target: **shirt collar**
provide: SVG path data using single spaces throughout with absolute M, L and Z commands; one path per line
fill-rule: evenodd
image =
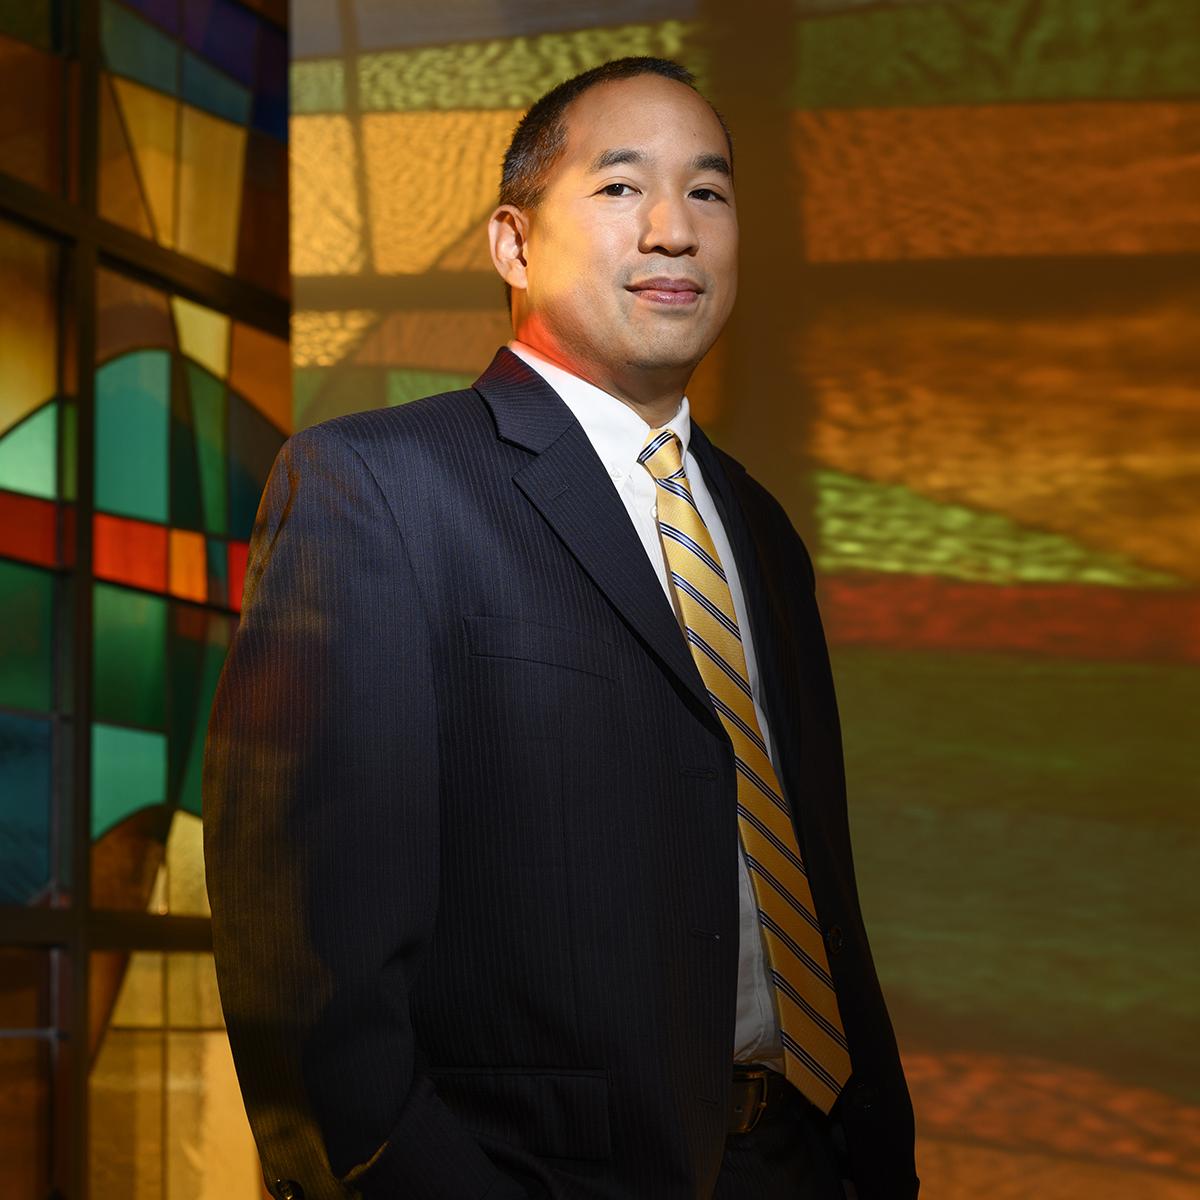
M 615 467 L 627 472 L 635 464 L 652 428 L 629 406 L 589 381 L 544 358 L 524 344 L 514 339 L 508 343 L 508 348 L 531 368 L 539 373 L 563 400 L 581 425 L 604 465 L 611 470 Z M 672 430 L 681 440 L 681 455 L 686 455 L 690 438 L 690 404 L 685 394 L 675 415 L 664 427 Z

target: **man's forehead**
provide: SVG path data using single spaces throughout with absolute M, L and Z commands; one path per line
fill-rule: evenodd
M 564 113 L 567 136 L 567 156 L 575 167 L 589 174 L 622 163 L 657 166 L 664 153 L 689 153 L 689 168 L 700 170 L 711 170 L 727 175 L 731 174 L 724 150 L 727 144 L 723 128 L 708 102 L 689 86 L 654 75 L 642 75 L 623 80 L 607 81 L 588 90 L 573 101 Z M 673 110 L 699 137 L 690 145 L 678 144 L 678 129 L 669 129 L 668 113 Z M 701 144 L 711 140 L 711 147 Z

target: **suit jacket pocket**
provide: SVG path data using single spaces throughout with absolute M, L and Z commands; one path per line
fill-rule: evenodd
M 544 663 L 609 678 L 616 678 L 615 647 L 609 642 L 591 634 L 562 627 L 504 617 L 469 615 L 465 619 L 468 650 L 473 656 L 514 659 Z
M 472 1133 L 514 1144 L 538 1156 L 587 1160 L 608 1159 L 611 1155 L 607 1073 L 602 1070 L 573 1070 L 549 1068 L 454 1068 L 433 1068 L 428 1071 L 442 1099 Z

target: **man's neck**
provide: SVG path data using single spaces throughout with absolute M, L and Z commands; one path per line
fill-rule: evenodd
M 652 428 L 659 428 L 671 420 L 678 411 L 687 382 L 677 368 L 664 369 L 661 378 L 641 370 L 626 377 L 618 373 L 573 358 L 556 349 L 530 344 L 515 337 L 511 341 L 523 349 L 592 384 L 624 403 Z

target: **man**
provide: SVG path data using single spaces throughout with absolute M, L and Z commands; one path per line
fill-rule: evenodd
M 471 389 L 327 422 L 290 438 L 268 482 L 254 536 L 243 616 L 216 698 L 206 759 L 206 850 L 217 968 L 234 1056 L 265 1168 L 276 1196 L 489 1200 L 508 1198 L 843 1198 L 905 1200 L 916 1195 L 911 1107 L 862 924 L 852 871 L 834 699 L 807 553 L 778 504 L 689 420 L 685 384 L 725 322 L 734 300 L 738 233 L 728 132 L 679 65 L 640 57 L 607 64 L 563 84 L 536 103 L 516 131 L 489 230 L 494 264 L 510 290 L 514 335 Z

